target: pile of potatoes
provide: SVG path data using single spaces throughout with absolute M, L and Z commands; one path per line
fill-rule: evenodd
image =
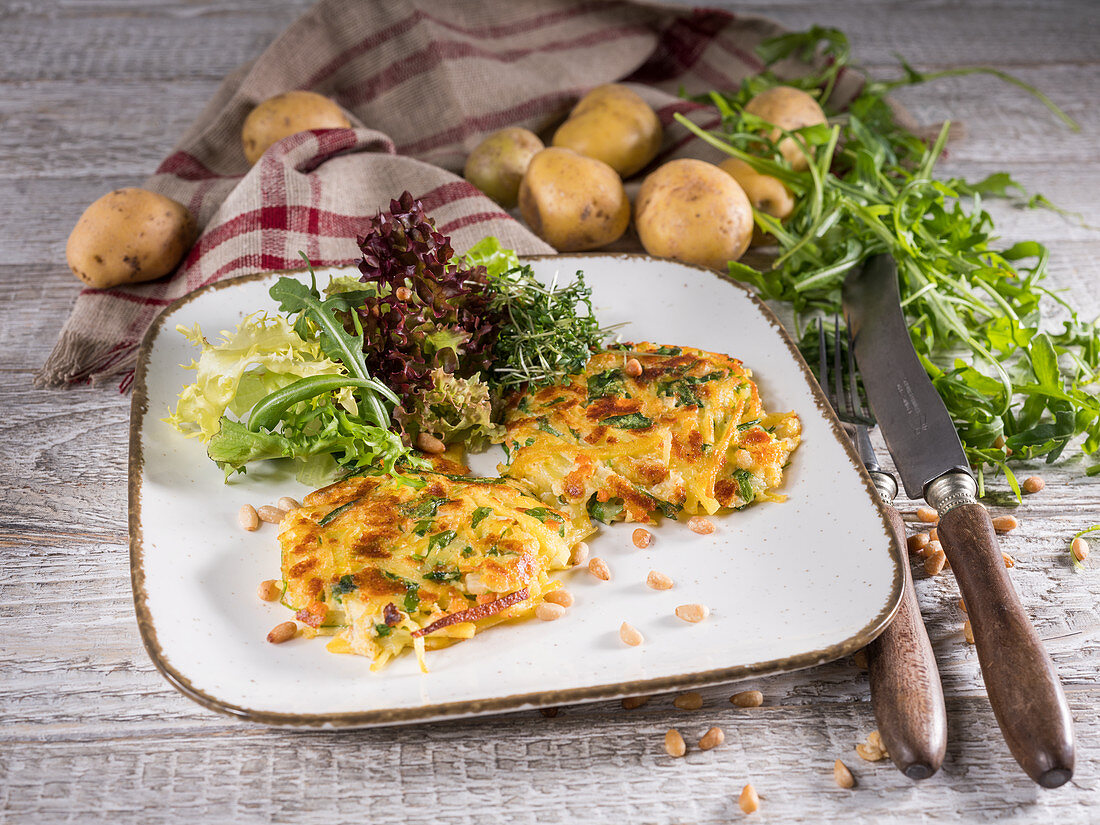
M 632 90 L 616 83 L 595 87 L 579 101 L 546 147 L 536 134 L 521 128 L 508 128 L 490 135 L 468 155 L 464 177 L 505 208 L 518 207 L 523 220 L 541 238 L 561 252 L 597 249 L 617 241 L 629 226 L 632 212 L 637 233 L 648 254 L 721 269 L 742 256 L 751 243 L 765 243 L 768 239 L 754 227 L 753 209 L 783 221 L 795 207 L 792 195 L 778 179 L 756 172 L 749 163 L 733 158 L 717 165 L 694 159 L 676 159 L 660 166 L 645 177 L 632 208 L 622 181 L 645 168 L 657 156 L 663 141 L 662 127 L 654 110 Z M 791 131 L 826 121 L 823 110 L 808 93 L 789 87 L 774 87 L 754 97 L 745 108 L 778 128 L 768 137 L 773 141 L 781 137 L 780 129 Z M 788 136 L 779 143 L 779 151 L 795 170 L 808 168 L 807 148 Z
M 90 287 L 104 288 L 153 280 L 174 271 L 194 242 L 197 234 L 195 218 L 185 206 L 159 193 L 139 188 L 127 188 L 113 191 L 96 200 L 85 210 L 71 233 L 66 246 L 67 261 L 74 275 Z M 325 96 L 307 91 L 289 91 L 263 101 L 250 111 L 242 125 L 241 148 L 249 165 L 255 164 L 270 146 L 288 136 L 306 130 L 350 127 L 350 122 L 338 105 Z

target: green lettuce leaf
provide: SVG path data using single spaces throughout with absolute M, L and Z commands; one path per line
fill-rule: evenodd
M 520 261 L 514 250 L 503 248 L 498 238 L 491 236 L 487 236 L 472 246 L 462 257 L 462 261 L 469 266 L 485 266 L 490 277 L 495 277 L 520 266 Z
M 476 374 L 469 379 L 454 376 L 441 368 L 431 370 L 431 387 L 416 390 L 394 414 L 412 440 L 421 432 L 436 436 L 446 443 L 466 442 L 467 448 L 475 452 L 485 449 L 489 443 L 502 441 L 505 427 L 492 422 L 492 404 L 488 386 Z
M 164 420 L 186 436 L 208 441 L 221 429 L 223 417 L 227 411 L 238 417 L 245 415 L 257 400 L 306 376 L 347 373 L 341 365 L 327 357 L 316 340 L 304 340 L 282 316 L 271 316 L 261 312 L 247 316 L 234 331 L 222 331 L 222 340 L 212 343 L 205 338 L 198 324 L 190 328 L 180 326 L 176 329 L 201 350 L 200 357 L 185 368 L 195 370 L 195 381 L 180 392 L 175 412 Z M 338 395 L 342 406 L 350 412 L 357 411 L 352 391 L 346 390 Z

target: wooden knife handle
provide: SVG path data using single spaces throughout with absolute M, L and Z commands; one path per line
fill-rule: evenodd
M 907 558 L 903 566 L 905 580 L 901 604 L 892 622 L 866 649 L 874 714 L 882 740 L 895 766 L 910 779 L 921 780 L 932 776 L 942 764 L 946 746 L 946 712 L 938 668 L 917 601 Z M 896 509 L 884 503 L 884 508 L 900 547 L 906 547 L 904 524 Z
M 959 504 L 942 515 L 938 527 L 939 537 L 964 599 L 989 700 L 1011 753 L 1029 776 L 1044 788 L 1055 788 L 1067 782 L 1074 772 L 1075 746 L 1071 715 L 1054 665 L 1022 607 L 1008 575 L 990 517 L 981 503 Z

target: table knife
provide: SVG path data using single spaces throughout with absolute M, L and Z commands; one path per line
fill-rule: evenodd
M 843 305 L 867 397 L 910 499 L 924 498 L 939 514 L 938 536 L 965 601 L 989 701 L 1011 753 L 1027 774 L 1042 787 L 1055 788 L 1067 782 L 1073 775 L 1075 747 L 1072 720 L 1059 677 L 1048 654 L 1024 610 L 1009 578 L 988 511 L 976 500 L 977 486 L 953 422 L 914 350 L 900 304 L 896 264 L 889 255 L 876 255 L 848 274 L 843 287 Z

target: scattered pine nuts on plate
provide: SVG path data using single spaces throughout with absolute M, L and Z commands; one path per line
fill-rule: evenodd
M 610 571 L 606 563 L 600 557 L 593 557 L 588 563 L 588 571 L 597 578 L 603 581 L 608 581 L 610 578 Z
M 688 527 L 691 531 L 701 535 L 712 534 L 716 529 L 713 523 L 705 517 L 701 516 L 692 516 L 688 521 Z
M 550 602 L 544 602 L 537 605 L 534 612 L 535 616 L 540 620 L 545 622 L 554 621 L 564 616 L 566 612 L 566 608 L 561 605 Z
M 643 528 L 636 528 L 633 532 L 632 537 L 632 541 L 635 547 L 642 549 L 646 548 L 652 543 L 652 534 L 647 530 Z
M 278 600 L 282 595 L 282 588 L 277 580 L 264 580 L 258 587 L 258 595 L 261 600 L 268 602 L 272 602 Z
M 291 621 L 287 621 L 275 626 L 267 635 L 267 642 L 274 644 L 280 644 L 290 640 L 297 634 L 297 626 L 295 622 Z
M 286 515 L 286 511 L 278 507 L 269 505 L 265 505 L 258 508 L 256 511 L 260 520 L 267 523 L 274 524 L 280 524 Z
M 675 615 L 682 620 L 689 623 L 698 623 L 706 619 L 709 614 L 709 609 L 704 605 L 695 603 L 677 606 L 675 609 Z
M 644 641 L 644 637 L 638 630 L 628 623 L 623 622 L 619 630 L 620 639 L 629 646 L 640 646 Z
M 569 608 L 574 604 L 575 600 L 571 593 L 567 590 L 563 588 L 559 588 L 548 593 L 544 596 L 545 601 L 565 608 Z
M 241 527 L 245 530 L 251 532 L 257 530 L 260 525 L 260 518 L 255 508 L 249 504 L 242 505 L 238 513 L 238 520 Z

